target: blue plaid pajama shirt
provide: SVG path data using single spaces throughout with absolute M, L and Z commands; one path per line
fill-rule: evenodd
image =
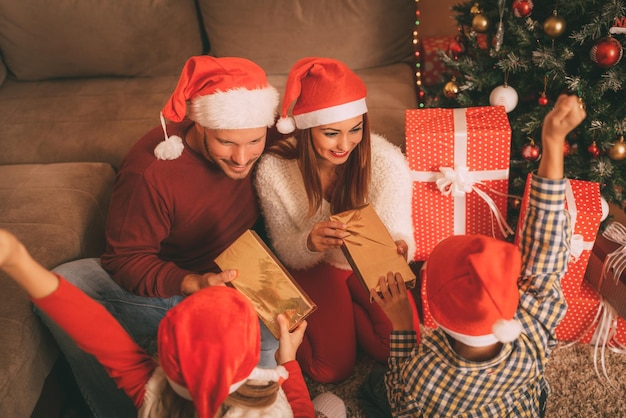
M 552 180 L 532 176 L 529 205 L 521 241 L 522 273 L 519 279 L 520 301 L 516 317 L 523 325 L 523 332 L 515 342 L 504 344 L 502 350 L 494 359 L 483 362 L 466 361 L 453 351 L 444 332 L 439 328 L 423 336 L 423 342 L 418 345 L 414 331 L 392 332 L 389 369 L 385 378 L 388 397 L 394 417 L 538 417 L 540 413 L 540 396 L 549 393 L 549 387 L 544 377 L 544 369 L 550 353 L 557 343 L 554 331 L 567 310 L 560 286 L 560 280 L 566 271 L 569 254 L 570 231 L 569 216 L 564 207 L 566 180 Z

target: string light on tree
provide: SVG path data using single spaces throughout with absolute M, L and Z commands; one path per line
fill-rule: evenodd
M 424 100 L 425 94 L 422 83 L 422 47 L 419 36 L 420 15 L 419 0 L 415 0 L 415 18 L 413 35 L 412 40 L 414 54 L 415 76 L 415 86 L 418 98 L 418 108 L 424 108 L 425 106 Z

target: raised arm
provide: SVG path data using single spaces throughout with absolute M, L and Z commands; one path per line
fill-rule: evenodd
M 145 385 L 152 374 L 156 364 L 130 337 L 106 309 L 71 284 L 61 279 L 38 263 L 29 253 L 23 244 L 13 235 L 7 231 L 0 229 L 0 269 L 7 273 L 30 297 L 33 302 L 37 305 L 73 339 L 81 349 L 94 355 L 121 389 L 125 391 L 138 408 L 143 401 Z
M 537 173 L 541 177 L 549 179 L 559 179 L 563 178 L 563 168 L 564 146 L 566 135 L 570 132 L 584 120 L 586 113 L 582 104 L 577 96 L 569 95 L 561 95 L 557 100 L 554 108 L 545 117 L 542 129 L 542 155 Z
M 46 269 L 33 259 L 24 246 L 14 235 L 7 231 L 0 229 L 0 269 L 4 271 L 21 287 L 22 287 L 31 298 L 40 298 L 45 297 L 53 293 L 59 287 L 59 279 L 51 272 Z

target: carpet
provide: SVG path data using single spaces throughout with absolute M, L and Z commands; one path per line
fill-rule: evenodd
M 600 378 L 594 368 L 594 347 L 586 344 L 569 344 L 561 343 L 553 352 L 546 369 L 546 376 L 552 389 L 552 394 L 548 401 L 546 418 L 597 417 L 626 418 L 626 355 L 605 350 L 605 364 L 607 373 L 615 388 L 611 387 L 603 375 L 602 367 L 598 361 Z M 359 352 L 358 362 L 351 377 L 342 382 L 334 384 L 320 384 L 305 378 L 312 398 L 322 392 L 330 391 L 345 400 L 348 418 L 377 418 L 367 417 L 359 406 L 355 396 L 361 383 L 377 362 Z

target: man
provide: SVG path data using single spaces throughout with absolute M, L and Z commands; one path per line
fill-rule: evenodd
M 187 296 L 207 286 L 221 285 L 237 276 L 235 271 L 220 272 L 213 260 L 242 233 L 256 224 L 259 212 L 249 173 L 265 147 L 267 128 L 274 124 L 279 97 L 276 89 L 270 86 L 262 69 L 246 59 L 197 56 L 189 59 L 183 69 L 176 88 L 161 112 L 161 126 L 150 131 L 131 148 L 118 173 L 111 199 L 106 228 L 106 249 L 101 258 L 80 260 L 59 266 L 55 271 L 104 305 L 140 344 L 147 345 L 156 337 L 158 324 L 168 310 Z M 136 417 L 136 410 L 128 398 L 118 390 L 95 359 L 83 352 L 42 313 L 38 313 L 52 332 L 68 360 L 87 403 L 96 417 Z M 262 351 L 259 367 L 275 367 L 274 353 L 278 343 L 261 323 Z M 164 117 L 174 122 L 166 126 Z

